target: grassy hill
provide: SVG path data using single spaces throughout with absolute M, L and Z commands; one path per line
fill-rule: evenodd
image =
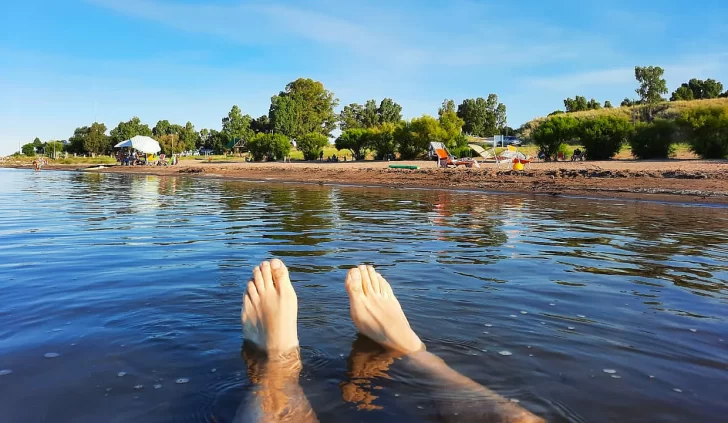
M 703 107 L 723 107 L 728 109 L 728 98 L 715 98 L 717 99 L 662 102 L 656 106 L 653 113 L 655 118 L 659 118 L 672 120 L 677 118 L 685 111 L 696 108 Z M 600 116 L 616 116 L 625 118 L 636 121 L 643 121 L 643 106 L 639 106 L 629 107 L 607 108 L 568 113 L 563 113 L 578 119 L 588 119 Z M 548 117 L 538 117 L 524 124 L 521 129 L 521 134 L 523 138 L 530 139 L 530 132 Z

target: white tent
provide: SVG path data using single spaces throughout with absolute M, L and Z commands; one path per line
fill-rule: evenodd
M 161 151 L 161 147 L 157 141 L 150 137 L 137 135 L 128 140 L 120 142 L 113 147 L 117 148 L 124 147 L 128 147 L 133 148 L 144 153 L 148 153 L 155 154 Z

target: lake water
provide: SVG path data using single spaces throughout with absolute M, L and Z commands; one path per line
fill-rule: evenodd
M 255 183 L 189 178 L 0 169 L 0 422 L 92 422 L 231 421 L 250 386 L 241 354 L 240 300 L 253 265 L 275 256 L 288 263 L 299 299 L 299 331 L 304 368 L 300 382 L 322 422 L 381 422 L 440 421 L 431 397 L 423 393 L 396 363 L 370 380 L 377 410 L 362 411 L 342 398 L 342 386 L 351 378 L 350 355 L 362 355 L 350 317 L 343 279 L 349 266 L 372 262 L 391 283 L 412 325 L 428 347 L 455 369 L 553 422 L 676 422 L 725 421 L 728 405 L 728 208 L 436 191 Z

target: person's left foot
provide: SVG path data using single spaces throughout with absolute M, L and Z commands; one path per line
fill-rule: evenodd
M 254 269 L 252 279 L 248 284 L 243 301 L 243 308 L 241 314 L 244 338 L 268 353 L 269 357 L 276 355 L 282 355 L 298 347 L 297 326 L 297 298 L 289 278 L 288 270 L 281 260 L 275 259 L 270 262 L 264 261 Z

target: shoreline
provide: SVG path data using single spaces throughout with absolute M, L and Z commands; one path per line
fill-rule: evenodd
M 389 162 L 304 162 L 282 163 L 208 162 L 196 160 L 183 160 L 178 165 L 168 167 L 134 166 L 112 166 L 101 169 L 85 169 L 89 172 L 137 174 L 148 174 L 162 176 L 189 176 L 232 180 L 327 184 L 397 188 L 446 189 L 521 194 L 534 194 L 602 199 L 624 199 L 697 204 L 728 204 L 728 161 L 674 160 L 658 161 L 619 160 L 596 162 L 565 162 L 533 163 L 522 172 L 512 172 L 508 164 L 483 163 L 481 169 L 438 169 L 434 161 L 391 162 L 391 164 L 421 166 L 418 170 L 388 169 Z M 68 171 L 85 170 L 82 164 L 64 165 L 50 164 L 43 169 Z M 2 168 L 31 168 L 31 166 L 3 163 Z

